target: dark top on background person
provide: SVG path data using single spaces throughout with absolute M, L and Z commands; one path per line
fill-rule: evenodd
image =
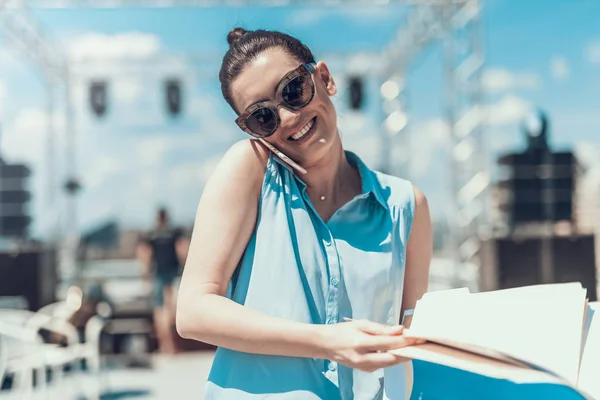
M 157 274 L 179 272 L 181 264 L 177 250 L 177 242 L 184 237 L 182 229 L 170 225 L 168 215 L 166 209 L 160 209 L 157 215 L 157 222 L 155 228 L 148 233 L 142 240 L 150 247 L 152 256 L 151 257 L 153 265 Z

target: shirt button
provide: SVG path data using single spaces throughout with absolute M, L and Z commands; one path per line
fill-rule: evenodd
M 334 286 L 337 286 L 339 282 L 338 279 L 334 278 L 331 280 L 331 284 Z
M 328 369 L 331 371 L 335 371 L 336 369 L 336 364 L 334 362 L 330 362 L 328 366 Z

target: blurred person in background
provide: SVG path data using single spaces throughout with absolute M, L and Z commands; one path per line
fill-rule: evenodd
M 175 283 L 180 275 L 181 267 L 185 263 L 188 247 L 188 241 L 181 229 L 171 226 L 166 208 L 160 208 L 156 215 L 155 228 L 142 238 L 137 249 L 138 258 L 144 267 L 144 275 L 153 281 L 153 288 L 154 324 L 160 352 L 170 354 L 176 353 L 178 351 L 174 328 L 176 307 L 175 300 Z
M 387 351 L 422 342 L 404 333 L 401 320 L 426 291 L 432 250 L 431 220 L 425 195 L 408 181 L 371 170 L 356 154 L 344 150 L 338 129 L 336 111 L 331 100 L 338 88 L 325 62 L 316 62 L 310 50 L 297 39 L 281 32 L 236 28 L 228 34 L 229 47 L 220 70 L 221 92 L 238 116 L 237 125 L 255 139 L 242 140 L 228 150 L 206 185 L 200 200 L 189 253 L 178 296 L 177 328 L 181 336 L 219 346 L 205 390 L 207 399 L 382 399 L 388 382 L 403 394 L 407 360 Z M 364 135 L 377 135 L 375 127 Z

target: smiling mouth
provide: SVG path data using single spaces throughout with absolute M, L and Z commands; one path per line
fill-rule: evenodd
M 314 129 L 316 125 L 316 116 L 308 122 L 302 129 L 288 138 L 289 141 L 299 141 L 309 136 L 316 129 Z

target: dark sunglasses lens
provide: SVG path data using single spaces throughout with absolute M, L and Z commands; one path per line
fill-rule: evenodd
M 283 101 L 289 106 L 294 107 L 303 107 L 312 99 L 313 93 L 312 81 L 311 76 L 301 75 L 291 80 L 283 89 L 282 94 Z
M 264 107 L 255 111 L 247 118 L 246 123 L 247 127 L 253 132 L 261 136 L 269 136 L 276 130 L 277 126 L 277 119 L 273 111 L 269 108 Z

